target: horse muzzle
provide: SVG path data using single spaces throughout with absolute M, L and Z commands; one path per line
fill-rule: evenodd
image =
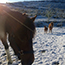
M 31 65 L 34 61 L 34 54 L 25 54 L 21 56 L 21 61 L 22 65 Z

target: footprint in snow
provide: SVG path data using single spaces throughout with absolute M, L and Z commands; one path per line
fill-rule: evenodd
M 7 53 L 3 53 L 2 56 L 5 56 L 6 54 Z
M 3 63 L 1 62 L 0 62 L 1 65 Z
M 45 53 L 46 50 L 41 50 L 38 52 Z
M 34 44 L 38 43 L 36 42 L 32 43 Z
M 59 65 L 59 62 L 53 62 L 52 65 Z
M 65 45 L 62 46 L 65 47 Z

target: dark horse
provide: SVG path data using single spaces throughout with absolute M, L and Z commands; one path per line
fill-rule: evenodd
M 34 36 L 35 30 L 34 21 L 36 17 L 37 16 L 35 16 L 31 18 L 29 17 L 25 14 L 23 14 L 19 12 L 10 10 L 8 7 L 0 5 L 0 38 L 3 44 L 6 51 L 8 62 L 8 63 L 12 63 L 11 57 L 9 51 L 9 47 L 7 41 L 7 34 L 9 34 L 8 39 L 10 42 L 11 47 L 13 48 L 14 52 L 18 57 L 21 61 L 22 65 L 31 65 L 32 64 L 34 60 L 34 56 L 33 49 L 32 39 Z

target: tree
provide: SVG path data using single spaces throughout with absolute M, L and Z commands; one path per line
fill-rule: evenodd
M 53 14 L 52 10 L 46 10 L 46 17 L 48 17 L 47 23 L 49 23 L 50 18 L 54 15 Z

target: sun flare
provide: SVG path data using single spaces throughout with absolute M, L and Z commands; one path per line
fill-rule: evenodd
M 0 3 L 6 3 L 8 1 L 6 0 L 0 0 Z

